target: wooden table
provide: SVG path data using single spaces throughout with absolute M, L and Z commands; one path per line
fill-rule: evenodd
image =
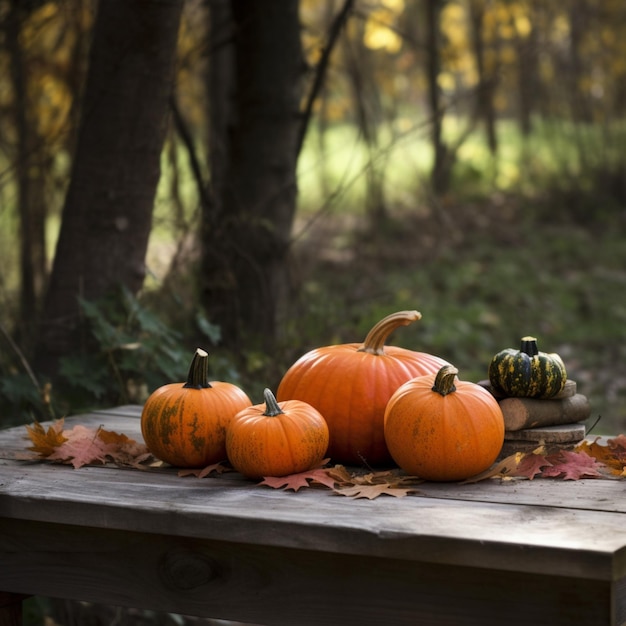
M 598 625 L 626 623 L 626 482 L 605 480 L 486 482 L 470 485 L 427 483 L 419 486 L 421 494 L 400 498 L 382 496 L 374 500 L 353 500 L 324 489 L 305 489 L 295 494 L 258 486 L 233 473 L 207 479 L 181 478 L 172 468 L 144 471 L 111 467 L 72 467 L 14 460 L 16 452 L 25 451 L 24 427 L 0 431 L 0 591 L 5 607 L 0 624 L 17 624 L 19 594 L 34 594 L 265 624 L 393 626 L 408 625 Z M 104 427 L 139 439 L 139 407 L 130 406 L 70 418 L 65 422 Z

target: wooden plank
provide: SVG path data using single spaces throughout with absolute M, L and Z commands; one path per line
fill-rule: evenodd
M 432 497 L 380 498 L 370 501 L 341 498 L 326 490 L 311 489 L 294 494 L 255 486 L 237 477 L 218 479 L 182 479 L 172 472 L 156 473 L 97 468 L 74 470 L 69 467 L 19 464 L 3 468 L 0 484 L 0 515 L 14 518 L 221 540 L 334 552 L 422 560 L 428 562 L 547 573 L 611 580 L 626 574 L 626 528 L 621 514 L 584 510 L 517 504 L 512 491 L 506 504 Z
M 386 623 L 396 626 L 499 626 L 503 624 L 526 626 L 593 626 L 619 623 L 612 619 L 613 603 L 611 584 L 603 581 L 468 567 L 454 567 L 396 559 L 330 553 L 308 550 L 176 537 L 106 529 L 89 529 L 35 522 L 0 520 L 0 588 L 98 602 L 279 626 L 333 624 L 345 626 L 379 626 Z
M 457 483 L 424 483 L 418 488 L 422 494 L 430 497 L 499 503 L 514 502 L 518 504 L 560 507 L 626 513 L 626 499 L 622 498 L 623 483 L 616 481 L 590 479 L 577 481 L 547 480 L 536 479 L 532 481 L 520 480 L 502 482 L 496 479 L 475 484 L 462 485 Z M 124 433 L 140 441 L 142 441 L 139 420 L 111 414 L 105 424 L 101 414 L 91 414 L 68 419 L 66 426 L 70 427 L 77 423 L 96 428 L 101 425 L 111 430 Z M 0 459 L 14 459 L 17 454 L 24 454 L 28 445 L 24 428 L 20 427 L 0 432 Z M 151 473 L 175 475 L 177 471 L 170 469 L 152 469 Z M 81 483 L 86 479 L 81 475 L 66 479 Z M 137 476 L 131 480 L 138 482 L 138 491 L 142 488 L 141 477 Z M 230 474 L 222 478 L 228 480 L 237 480 L 236 475 Z M 94 467 L 80 470 L 82 472 L 105 468 Z M 146 486 L 154 484 L 155 478 L 147 479 Z M 45 473 L 34 479 L 38 482 L 45 479 Z M 216 479 L 206 479 L 205 483 L 213 484 Z M 185 479 L 185 483 L 193 483 L 195 479 Z M 243 485 L 253 485 L 247 481 L 241 481 Z M 48 465 L 35 467 L 54 467 Z M 107 477 L 107 481 L 116 479 Z
M 133 417 L 140 418 L 143 407 L 142 405 L 124 405 L 105 409 L 96 410 L 92 412 L 95 414 L 102 415 L 114 416 Z
M 408 559 L 420 558 L 430 562 L 498 568 L 508 567 L 536 573 L 541 567 L 554 574 L 617 580 L 626 570 L 626 531 L 622 515 L 626 510 L 622 482 L 597 480 L 577 481 L 540 480 L 502 483 L 491 481 L 470 485 L 425 483 L 419 487 L 421 496 L 398 499 L 382 497 L 374 501 L 351 500 L 332 495 L 329 491 L 311 489 L 294 494 L 258 487 L 234 473 L 215 479 L 179 478 L 172 468 L 155 471 L 122 470 L 109 467 L 92 467 L 76 470 L 63 466 L 6 460 L 0 470 L 0 514 L 8 517 L 177 535 L 228 541 L 254 541 L 260 544 Z M 139 431 L 138 411 L 131 407 L 134 417 L 106 413 L 106 427 L 132 436 Z M 0 449 L 4 450 L 7 442 L 23 446 L 23 428 L 0 432 Z M 102 425 L 103 413 L 72 417 L 67 424 Z

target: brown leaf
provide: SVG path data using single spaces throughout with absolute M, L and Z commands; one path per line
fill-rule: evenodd
M 390 483 L 383 482 L 374 484 L 359 484 L 348 487 L 335 488 L 334 492 L 339 495 L 351 497 L 355 499 L 366 498 L 371 500 L 383 494 L 395 497 L 404 497 L 411 493 L 415 493 L 419 491 L 410 487 L 404 488 L 400 488 Z
M 46 431 L 40 423 L 36 422 L 31 426 L 26 425 L 27 437 L 34 444 L 27 449 L 34 451 L 38 456 L 46 457 L 53 453 L 55 449 L 68 440 L 63 434 L 64 419 L 59 419 L 54 422 Z
M 578 480 L 582 478 L 588 478 L 603 477 L 600 471 L 601 465 L 596 459 L 583 452 L 560 450 L 559 452 L 548 457 L 551 464 L 549 467 L 544 468 L 541 475 L 545 478 L 552 477 L 557 477 L 566 480 Z
M 223 473 L 233 471 L 230 467 L 221 462 L 218 462 L 210 465 L 204 468 L 188 468 L 178 470 L 178 477 L 195 476 L 198 478 L 204 478 L 214 473 L 219 475 Z
M 536 475 L 543 475 L 544 469 L 553 465 L 544 455 L 534 452 L 524 454 L 516 469 L 513 471 L 513 475 L 519 477 L 525 477 L 532 481 Z
M 585 453 L 594 458 L 605 466 L 614 476 L 622 476 L 626 466 L 626 438 L 623 434 L 616 437 L 606 440 L 606 445 L 600 444 L 600 436 L 592 441 L 584 440 L 575 447 L 576 451 Z
M 325 486 L 331 489 L 335 487 L 335 480 L 331 477 L 326 469 L 315 469 L 307 471 L 293 474 L 282 477 L 264 477 L 262 481 L 257 484 L 268 486 L 275 489 L 292 490 L 296 493 L 300 488 L 309 487 L 313 483 Z
M 516 470 L 523 457 L 523 453 L 518 452 L 509 456 L 482 472 L 461 482 L 461 484 L 467 484 L 476 483 L 487 479 L 496 478 L 503 478 L 512 476 Z
M 384 470 L 362 474 L 358 472 L 351 473 L 343 466 L 339 465 L 328 469 L 329 474 L 337 481 L 338 487 L 334 489 L 335 493 L 357 499 L 362 498 L 374 499 L 380 495 L 384 494 L 396 497 L 403 497 L 411 493 L 420 493 L 412 485 L 424 482 L 421 478 L 405 475 L 400 469 Z
M 327 469 L 328 475 L 335 479 L 336 482 L 350 484 L 352 481 L 352 476 L 348 470 L 342 465 L 336 465 Z
M 88 464 L 103 464 L 108 461 L 112 461 L 119 465 L 124 465 L 143 468 L 143 463 L 152 458 L 145 445 L 139 443 L 125 435 L 106 430 L 100 427 L 96 429 L 78 425 L 68 430 L 63 430 L 63 420 L 57 420 L 46 431 L 38 422 L 32 427 L 26 427 L 28 436 L 34 444 L 30 449 L 37 453 L 41 458 L 66 464 L 70 464 L 76 469 Z

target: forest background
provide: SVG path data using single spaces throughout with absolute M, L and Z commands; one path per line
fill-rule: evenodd
M 282 374 L 304 352 L 316 346 L 361 341 L 375 321 L 398 309 L 419 309 L 424 319 L 396 333 L 392 343 L 438 355 L 457 365 L 464 380 L 484 380 L 491 357 L 504 347 L 518 347 L 521 336 L 536 335 L 541 350 L 560 353 L 579 390 L 590 398 L 595 432 L 618 432 L 626 428 L 626 247 L 624 243 L 626 190 L 626 5 L 619 0 L 268 0 L 118 1 L 66 0 L 0 1 L 0 427 L 97 407 L 141 402 L 160 384 L 183 379 L 196 346 L 209 349 L 213 378 L 239 383 L 257 403 L 265 386 L 275 389 Z

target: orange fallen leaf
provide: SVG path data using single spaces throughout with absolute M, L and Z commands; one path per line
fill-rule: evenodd
M 275 477 L 267 476 L 257 485 L 264 485 L 275 489 L 292 490 L 295 492 L 304 487 L 308 487 L 312 484 L 325 486 L 332 489 L 334 487 L 335 481 L 324 467 L 328 463 L 330 459 L 324 459 L 315 467 L 309 470 L 280 477 Z
M 26 425 L 27 435 L 33 445 L 27 448 L 40 456 L 46 457 L 54 452 L 57 447 L 64 443 L 67 439 L 63 434 L 64 419 L 55 420 L 47 430 L 37 421 L 31 426 Z
M 204 478 L 214 473 L 219 475 L 223 473 L 233 471 L 230 467 L 221 462 L 218 462 L 210 465 L 204 468 L 188 468 L 178 470 L 178 477 L 195 476 L 198 478 Z
M 502 460 L 496 463 L 486 470 L 461 482 L 461 484 L 470 484 L 493 478 L 507 478 L 513 476 L 524 456 L 523 452 L 518 452 L 506 457 Z
M 416 493 L 419 491 L 411 487 L 403 488 L 395 486 L 391 483 L 380 483 L 376 484 L 362 484 L 334 489 L 334 493 L 339 495 L 351 497 L 355 499 L 366 498 L 371 500 L 381 495 L 387 495 L 395 497 L 404 497 L 411 493 Z
M 28 448 L 39 457 L 43 459 L 72 465 L 76 469 L 89 464 L 102 464 L 111 461 L 119 465 L 129 466 L 144 469 L 143 463 L 153 458 L 144 444 L 139 443 L 125 435 L 106 430 L 101 427 L 95 429 L 78 424 L 69 430 L 63 429 L 64 420 L 56 420 L 46 431 L 40 423 L 35 423 L 32 427 L 26 426 L 27 438 L 34 444 Z

